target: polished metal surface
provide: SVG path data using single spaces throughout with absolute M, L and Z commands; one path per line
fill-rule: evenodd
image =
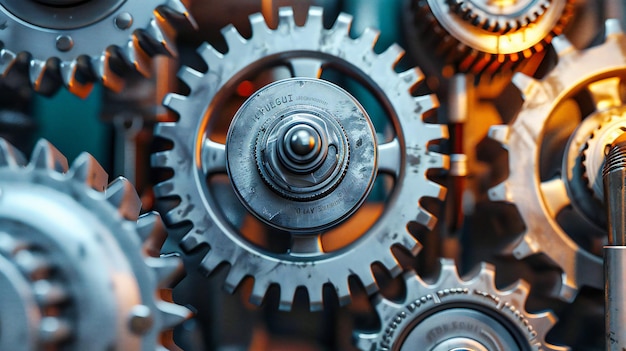
M 86 153 L 77 158 L 68 170 L 67 160 L 44 139 L 37 143 L 29 164 L 7 143 L 0 139 L 0 297 L 0 350 L 37 350 L 61 348 L 67 350 L 156 350 L 171 349 L 172 341 L 163 332 L 188 318 L 191 312 L 186 308 L 161 299 L 158 293 L 175 279 L 181 263 L 177 256 L 159 257 L 159 251 L 166 234 L 158 213 L 149 213 L 139 216 L 141 204 L 132 186 L 122 177 L 107 185 L 107 175 L 93 157 Z
M 401 301 L 391 301 L 379 295 L 372 301 L 380 317 L 382 325 L 376 332 L 355 332 L 357 346 L 361 350 L 413 350 L 436 351 L 445 350 L 500 351 L 531 350 L 569 350 L 569 348 L 549 344 L 544 338 L 556 321 L 550 312 L 530 313 L 525 310 L 525 304 L 530 288 L 526 283 L 521 282 L 502 290 L 495 287 L 495 271 L 493 266 L 483 263 L 471 277 L 459 278 L 454 261 L 447 259 L 441 259 L 441 272 L 435 282 L 427 283 L 413 272 L 405 273 L 406 297 Z
M 393 68 L 404 52 L 394 44 L 378 55 L 373 50 L 378 32 L 369 28 L 355 40 L 348 35 L 352 17 L 342 13 L 331 28 L 322 27 L 322 10 L 312 6 L 304 26 L 295 25 L 292 9 L 280 8 L 277 29 L 270 29 L 260 14 L 251 15 L 252 37 L 245 40 L 232 25 L 222 30 L 229 51 L 224 55 L 206 43 L 197 50 L 209 67 L 208 74 L 186 67 L 178 75 L 191 90 L 188 96 L 170 94 L 163 103 L 179 115 L 179 121 L 157 124 L 155 135 L 173 142 L 173 149 L 156 152 L 151 159 L 154 167 L 173 169 L 173 177 L 157 184 L 154 189 L 158 199 L 177 198 L 181 201 L 163 216 L 170 226 L 189 221 L 193 228 L 176 238 L 187 255 L 206 245 L 210 247 L 199 267 L 208 274 L 224 262 L 231 265 L 226 282 L 227 289 L 232 292 L 246 276 L 254 277 L 251 301 L 260 305 L 270 285 L 280 285 L 280 309 L 291 309 L 296 289 L 306 289 L 311 310 L 317 310 L 323 307 L 323 286 L 332 286 L 342 305 L 350 301 L 348 277 L 358 277 L 367 291 L 373 293 L 377 288 L 370 266 L 378 261 L 394 275 L 400 274 L 400 266 L 390 249 L 395 244 L 415 254 L 421 246 L 409 231 L 409 224 L 415 222 L 432 229 L 436 219 L 419 204 L 424 197 L 443 199 L 444 189 L 426 177 L 427 170 L 447 168 L 448 158 L 428 149 L 428 143 L 448 136 L 442 125 L 424 123 L 424 115 L 438 106 L 433 96 L 411 96 L 412 88 L 421 81 L 421 73 L 416 68 L 397 74 Z M 251 240 L 227 217 L 207 180 L 221 174 L 228 174 L 241 202 L 254 213 L 275 227 L 290 229 L 287 233 L 270 233 L 272 238 L 287 234 L 289 238 L 286 249 L 275 252 Z M 325 233 L 318 231 L 342 220 L 367 196 L 372 178 L 376 173 L 389 175 L 393 180 L 391 192 L 378 219 L 361 232 L 347 231 L 340 236 L 351 240 L 341 248 L 324 245 Z M 377 142 L 364 112 L 355 101 L 332 84 L 319 80 L 330 67 L 359 82 L 382 102 L 383 110 L 381 117 L 389 120 L 393 137 L 383 142 Z M 323 148 L 309 166 L 315 167 L 320 156 L 320 167 L 329 169 L 318 181 L 298 171 L 298 160 L 291 160 L 282 135 L 307 123 L 319 135 L 321 143 L 336 144 L 337 148 Z M 260 84 L 252 93 L 248 102 L 258 107 L 248 111 L 246 103 L 240 107 L 233 122 L 220 108 L 239 83 L 277 66 L 285 67 L 289 76 L 274 85 Z M 230 125 L 225 144 L 211 139 L 215 126 L 226 118 Z M 285 108 L 290 116 L 284 119 L 274 112 Z M 246 177 L 263 178 L 252 183 L 242 183 Z M 284 98 L 298 107 L 281 105 Z M 275 216 L 286 210 L 291 211 L 284 218 Z M 251 124 L 257 117 L 263 122 Z

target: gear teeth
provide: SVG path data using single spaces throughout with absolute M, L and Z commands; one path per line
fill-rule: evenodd
M 190 232 L 183 237 L 180 242 L 180 247 L 186 252 L 190 252 L 196 248 L 200 246 L 203 241 L 198 235 L 192 232 Z M 166 214 L 166 218 L 169 213 L 173 211 L 173 210 Z M 169 222 L 172 223 L 176 223 L 174 222 Z
M 0 49 L 0 72 L 3 72 L 4 77 L 9 72 L 16 61 L 17 59 L 17 55 L 5 49 Z
M 339 33 L 344 33 L 346 37 L 350 35 L 349 34 L 353 19 L 353 16 L 350 15 L 345 13 L 340 13 L 332 27 L 332 32 Z
M 510 127 L 507 125 L 495 125 L 490 127 L 488 133 L 488 137 L 498 142 L 505 147 L 508 145 L 509 141 L 510 131 Z
M 234 264 L 233 264 L 230 269 L 226 278 L 225 283 L 225 290 L 232 294 L 240 284 L 243 280 L 245 276 L 245 272 L 240 268 Z M 259 282 L 255 281 L 255 285 L 259 284 Z
M 6 167 L 15 168 L 25 166 L 26 162 L 25 158 L 21 152 L 14 147 L 4 139 L 0 137 L 0 167 Z
M 157 301 L 157 308 L 160 313 L 162 321 L 162 330 L 166 330 L 171 329 L 184 321 L 192 317 L 192 312 L 187 308 L 183 306 L 168 302 L 164 301 Z
M 38 303 L 43 306 L 51 306 L 63 303 L 69 300 L 70 295 L 64 285 L 57 283 L 52 283 L 45 279 L 34 281 L 33 285 L 33 289 L 35 297 Z
M 278 30 L 282 31 L 285 33 L 291 32 L 297 27 L 295 23 L 293 9 L 290 7 L 280 7 L 278 13 L 278 19 L 279 17 L 278 26 Z
M 510 193 L 508 190 L 508 185 L 505 180 L 505 182 L 500 183 L 493 187 L 489 189 L 488 194 L 489 199 L 492 201 L 497 201 L 512 202 L 511 198 Z
M 164 242 L 166 240 L 167 234 L 161 218 L 158 212 L 153 211 L 142 215 L 138 217 L 136 228 L 140 239 L 144 244 L 150 240 L 154 240 L 156 245 L 161 246 Z
M 400 60 L 405 54 L 405 50 L 396 43 L 391 44 L 386 50 L 378 56 L 385 62 L 389 62 L 390 67 L 393 69 Z
M 65 320 L 58 317 L 54 317 L 48 316 L 41 319 L 40 323 L 39 338 L 42 343 L 47 344 L 55 344 L 60 343 L 68 339 L 71 335 L 71 328 L 69 323 Z
M 618 19 L 613 18 L 611 19 L 607 19 L 605 22 L 605 40 L 619 36 L 623 36 L 624 34 L 623 30 L 620 23 Z
M 339 300 L 339 304 L 340 306 L 344 306 L 351 302 L 351 295 L 349 287 L 347 280 L 344 281 L 335 283 L 326 283 L 334 286 L 334 288 L 335 292 Z
M 389 271 L 392 277 L 396 277 L 397 276 L 402 272 L 402 268 L 399 263 L 395 257 L 391 252 L 392 251 L 388 251 L 384 253 L 379 262 L 380 263 Z
M 555 37 L 552 40 L 552 45 L 554 48 L 559 57 L 561 57 L 571 52 L 576 50 L 572 43 L 563 35 Z
M 313 32 L 321 32 L 323 29 L 323 8 L 316 6 L 311 6 L 308 11 L 305 27 L 310 29 Z
M 434 216 L 420 205 L 418 205 L 418 213 L 415 219 L 416 222 L 421 224 L 425 226 L 428 230 L 432 230 L 436 224 L 437 220 Z
M 514 247 L 513 251 L 513 255 L 519 260 L 523 259 L 527 257 L 536 253 L 537 253 L 537 248 L 534 248 L 529 241 L 530 240 L 527 236 L 523 236 L 525 237 Z
M 159 136 L 176 142 L 178 139 L 176 132 L 177 128 L 177 124 L 173 122 L 163 122 L 156 125 L 154 130 L 154 134 Z M 169 107 L 169 102 L 177 98 L 172 94 L 168 94 L 165 99 L 163 104 Z M 170 150 L 166 151 L 163 151 L 163 153 L 170 152 L 172 151 Z
M 165 53 L 171 57 L 178 57 L 178 53 L 176 49 L 172 39 L 162 29 L 158 22 L 153 18 L 145 31 L 150 37 L 150 38 L 159 43 L 161 49 L 163 49 Z
M 295 295 L 296 290 L 296 286 L 289 284 L 280 284 L 280 296 L 278 309 L 281 311 L 287 311 L 287 312 L 291 310 Z
M 447 192 L 446 188 L 432 181 L 428 181 L 426 182 L 427 186 L 424 189 L 424 193 L 423 197 L 428 197 L 437 199 L 442 200 L 444 200 Z
M 378 290 L 378 286 L 376 282 L 370 266 L 366 267 L 359 267 L 363 271 L 356 273 L 358 272 L 350 272 L 358 277 L 362 284 L 367 294 L 370 295 L 374 293 Z
M 567 276 L 563 273 L 561 276 L 561 284 L 559 290 L 557 294 L 562 300 L 569 303 L 573 302 L 575 298 L 577 293 L 577 289 L 573 286 L 572 286 L 567 278 Z
M 231 23 L 221 30 L 221 32 L 225 39 L 228 47 L 229 52 L 240 52 L 247 42 L 246 40 L 237 30 Z
M 172 283 L 178 280 L 178 278 L 182 276 L 183 272 L 183 268 L 181 258 L 175 255 L 164 255 L 160 257 L 148 257 L 144 259 L 147 265 L 153 269 L 156 274 L 159 288 L 169 288 Z
M 180 69 L 177 75 L 180 80 L 182 81 L 193 91 L 197 90 L 203 82 L 203 74 L 196 70 L 186 66 Z
M 95 158 L 88 153 L 82 152 L 75 160 L 72 164 L 71 170 L 73 173 L 73 178 L 77 181 L 85 184 L 91 188 L 100 192 L 102 192 L 106 189 L 108 181 L 108 175 Z
M 259 35 L 263 36 L 271 31 L 266 22 L 262 14 L 260 13 L 255 13 L 249 16 L 249 21 L 251 25 L 252 31 L 253 32 L 255 36 Z
M 361 36 L 359 36 L 357 40 L 362 43 L 369 43 L 372 45 L 368 46 L 368 52 L 371 52 L 373 55 L 373 49 L 380 35 L 380 31 L 376 29 L 370 27 L 366 27 Z
M 308 294 L 309 298 L 309 309 L 314 312 L 317 311 L 322 311 L 324 307 L 324 305 L 323 292 L 321 288 L 315 288 L 315 289 L 306 287 L 306 290 Z M 341 306 L 345 305 L 345 303 L 342 305 Z
M 156 197 L 161 198 L 177 195 L 176 188 L 175 189 L 176 184 L 170 179 L 167 180 L 160 183 L 159 183 L 153 187 L 153 190 L 156 196 Z M 160 163 L 156 163 L 154 164 L 158 164 Z
M 413 98 L 414 104 L 415 104 L 415 108 L 414 112 L 417 114 L 423 114 L 423 113 L 434 109 L 439 107 L 439 102 L 435 95 L 424 95 L 422 96 L 418 96 Z M 437 128 L 443 128 L 441 125 Z M 431 125 L 426 125 L 429 126 Z
M 403 72 L 399 73 L 400 78 L 406 85 L 406 89 L 410 91 L 418 84 L 422 82 L 424 78 L 424 76 L 422 72 L 419 68 L 415 67 L 415 68 L 407 70 Z
M 163 105 L 171 109 L 176 112 L 180 115 L 185 115 L 187 109 L 186 98 L 183 96 L 178 94 L 170 93 L 164 98 Z
M 61 62 L 59 66 L 59 70 L 61 78 L 64 84 L 71 93 L 79 97 L 84 99 L 89 95 L 93 88 L 93 82 L 81 83 L 76 77 L 78 73 L 78 62 L 74 60 L 69 62 Z
M 513 76 L 512 81 L 512 83 L 522 92 L 523 96 L 524 100 L 525 99 L 531 85 L 536 81 L 532 78 L 522 73 L 517 73 Z
M 31 156 L 31 160 L 30 164 L 39 169 L 49 169 L 61 173 L 67 172 L 68 168 L 68 164 L 67 160 L 60 151 L 47 141 L 43 139 L 39 140 L 35 146 Z
M 112 70 L 110 66 L 111 54 L 107 49 L 99 57 L 91 59 L 91 64 L 98 77 L 100 77 L 103 85 L 109 89 L 113 91 L 118 93 L 122 90 L 124 86 L 124 82 L 122 78 L 116 73 Z
M 168 0 L 166 6 L 166 7 L 180 15 L 184 17 L 187 23 L 189 23 L 196 31 L 199 27 L 197 23 L 191 14 L 182 1 L 178 0 Z
M 261 284 L 261 282 L 256 279 L 255 279 L 252 291 L 249 300 L 252 304 L 259 306 L 262 304 L 268 287 Z M 281 294 L 282 296 L 282 292 L 281 290 Z
M 428 159 L 427 161 L 429 170 L 430 169 L 449 169 L 449 163 L 450 165 L 449 156 L 447 155 L 443 155 L 438 153 L 430 152 L 428 154 Z
M 145 51 L 140 47 L 139 40 L 135 34 L 133 37 L 122 50 L 123 55 L 128 64 L 132 66 L 138 72 L 143 76 L 147 78 L 151 77 L 152 73 L 152 68 L 151 59 Z
M 31 60 L 29 66 L 29 77 L 34 90 L 39 92 L 43 86 L 44 77 L 46 72 L 46 62 L 38 60 Z
M 197 50 L 198 54 L 200 55 L 207 65 L 210 70 L 217 70 L 223 63 L 224 55 L 218 51 L 212 46 L 204 42 Z
M 214 271 L 217 267 L 219 265 L 223 262 L 221 258 L 217 255 L 213 254 L 210 252 L 204 256 L 201 262 L 201 267 L 203 267 L 204 271 L 208 274 Z
M 142 204 L 140 199 L 131 183 L 126 179 L 122 177 L 118 177 L 109 185 L 105 192 L 107 201 L 117 208 L 118 213 L 124 218 L 128 220 L 137 221 L 139 212 L 140 212 Z

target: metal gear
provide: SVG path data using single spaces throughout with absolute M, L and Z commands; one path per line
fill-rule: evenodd
M 224 263 L 231 264 L 225 287 L 232 292 L 246 276 L 255 278 L 250 301 L 260 305 L 270 285 L 280 286 L 280 309 L 291 309 L 296 289 L 306 289 L 312 311 L 323 308 L 323 288 L 332 286 L 342 305 L 350 301 L 348 277 L 358 277 L 368 292 L 378 290 L 370 265 L 378 261 L 395 276 L 402 271 L 391 250 L 392 245 L 402 247 L 415 254 L 421 247 L 408 228 L 415 222 L 432 229 L 436 219 L 419 202 L 426 197 L 443 199 L 445 189 L 426 178 L 428 169 L 447 168 L 448 158 L 428 149 L 429 142 L 448 136 L 443 126 L 424 123 L 423 118 L 438 105 L 433 96 L 412 96 L 410 90 L 423 79 L 418 68 L 397 74 L 393 68 L 404 52 L 395 44 L 379 55 L 372 51 L 379 33 L 369 28 L 357 39 L 349 38 L 350 16 L 342 13 L 330 30 L 322 26 L 322 8 L 311 7 L 304 26 L 296 26 L 291 8 L 280 8 L 278 28 L 270 30 L 260 13 L 250 16 L 253 37 L 245 40 L 232 25 L 222 30 L 230 51 L 224 55 L 205 43 L 198 51 L 208 66 L 206 74 L 187 67 L 178 74 L 191 91 L 188 96 L 173 94 L 166 97 L 164 104 L 181 116 L 177 122 L 158 123 L 154 135 L 172 141 L 172 148 L 153 154 L 152 166 L 173 170 L 173 176 L 153 188 L 158 200 L 177 199 L 178 203 L 164 214 L 165 223 L 173 226 L 191 222 L 192 226 L 177 238 L 184 252 L 190 254 L 204 246 L 210 246 L 199 267 L 208 274 Z M 379 219 L 356 239 L 351 231 L 340 234 L 354 240 L 337 250 L 323 246 L 324 236 L 360 208 L 378 173 L 390 174 L 396 181 Z M 272 251 L 250 240 L 228 219 L 221 206 L 229 201 L 206 181 L 216 175 L 227 174 L 240 202 L 271 231 L 270 243 L 281 233 L 288 235 L 288 248 Z M 330 68 L 338 70 L 341 77 L 352 77 L 373 93 L 389 116 L 396 137 L 379 145 L 366 111 L 356 99 L 336 84 L 319 78 Z M 211 129 L 226 116 L 224 99 L 243 81 L 260 72 L 280 66 L 286 67 L 291 77 L 256 89 L 239 109 L 229 128 L 225 144 L 211 140 Z
M 188 309 L 161 299 L 158 295 L 161 288 L 166 288 L 180 272 L 180 258 L 173 256 L 157 257 L 166 234 L 157 212 L 138 217 L 141 204 L 131 184 L 121 177 L 107 186 L 107 175 L 93 157 L 85 153 L 79 156 L 68 171 L 66 159 L 46 141 L 40 141 L 34 149 L 30 164 L 24 166 L 24 159 L 4 140 L 0 139 L 0 294 L 0 349 L 25 351 L 55 348 L 70 350 L 172 350 L 173 342 L 160 333 L 181 322 L 191 314 Z
M 454 262 L 447 259 L 441 259 L 441 272 L 436 282 L 428 284 L 413 272 L 405 272 L 406 298 L 401 302 L 393 302 L 379 295 L 374 298 L 373 303 L 382 323 L 381 330 L 374 332 L 356 332 L 356 346 L 362 350 L 413 350 L 417 349 L 427 351 L 462 350 L 506 351 L 519 350 L 570 350 L 566 347 L 551 345 L 545 341 L 546 334 L 556 322 L 554 315 L 548 312 L 532 314 L 524 310 L 530 288 L 523 280 L 504 290 L 497 289 L 495 285 L 495 271 L 493 266 L 482 263 L 478 272 L 466 280 L 459 278 Z
M 604 161 L 591 160 L 605 155 L 598 152 L 590 139 L 600 137 L 598 127 L 606 123 L 612 129 L 614 117 L 618 128 L 624 109 L 624 80 L 626 76 L 626 39 L 617 21 L 607 20 L 605 42 L 601 45 L 578 52 L 564 37 L 555 38 L 554 43 L 559 59 L 557 66 L 541 81 L 519 74 L 514 77 L 514 83 L 522 92 L 525 100 L 520 112 L 510 126 L 493 126 L 489 132 L 490 137 L 502 143 L 509 153 L 509 174 L 508 179 L 489 190 L 491 200 L 509 202 L 516 205 L 526 225 L 526 229 L 513 246 L 512 253 L 519 259 L 541 252 L 562 270 L 562 284 L 556 294 L 564 300 L 572 300 L 581 286 L 603 288 L 602 259 L 590 252 L 590 248 L 581 246 L 581 242 L 606 238 L 605 215 L 598 197 L 594 198 L 587 182 L 592 166 Z
M 418 29 L 414 39 L 434 48 L 435 55 L 445 61 L 444 76 L 449 77 L 454 72 L 468 73 L 491 76 L 498 72 L 510 72 L 535 53 L 543 51 L 555 36 L 560 35 L 573 14 L 573 0 L 519 0 L 504 4 L 479 0 L 413 0 L 411 5 L 414 16 L 412 23 Z
M 14 67 L 25 66 L 34 90 L 48 94 L 53 93 L 63 84 L 74 94 L 83 97 L 88 96 L 94 81 L 100 80 L 107 87 L 119 92 L 124 84 L 119 70 L 113 67 L 122 63 L 146 76 L 151 74 L 151 56 L 158 54 L 176 55 L 173 39 L 174 28 L 170 19 L 181 18 L 195 27 L 194 22 L 181 0 L 153 0 L 149 1 L 97 0 L 89 1 L 69 0 L 65 1 L 45 0 L 1 0 L 0 5 L 0 73 L 6 76 Z

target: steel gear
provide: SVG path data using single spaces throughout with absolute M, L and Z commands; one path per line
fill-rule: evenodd
M 444 76 L 448 76 L 455 72 L 469 73 L 491 76 L 498 72 L 510 72 L 535 53 L 543 51 L 554 37 L 561 34 L 573 14 L 573 0 L 522 0 L 510 2 L 492 2 L 481 0 L 415 0 L 411 3 L 414 14 L 413 25 L 417 27 L 416 40 L 434 48 L 435 55 L 445 61 Z
M 88 95 L 94 81 L 100 80 L 107 87 L 117 91 L 124 87 L 120 69 L 113 68 L 121 63 L 147 76 L 152 72 L 150 58 L 156 54 L 176 55 L 173 36 L 174 30 L 171 19 L 182 18 L 192 25 L 196 25 L 181 0 L 124 1 L 120 0 L 67 1 L 43 0 L 1 0 L 0 5 L 0 72 L 5 75 L 21 63 L 25 65 L 34 89 L 44 93 L 52 93 L 63 84 L 76 95 L 83 97 Z M 120 62 L 114 62 L 118 57 Z
M 514 76 L 514 84 L 522 91 L 525 101 L 520 112 L 511 126 L 493 126 L 488 134 L 503 144 L 509 155 L 509 177 L 488 192 L 491 200 L 511 202 L 516 205 L 526 225 L 525 229 L 511 251 L 519 259 L 541 252 L 562 270 L 562 283 L 557 295 L 566 300 L 572 300 L 581 286 L 603 288 L 602 259 L 590 252 L 592 245 L 585 247 L 581 243 L 606 238 L 605 218 L 599 196 L 594 197 L 588 186 L 587 180 L 597 165 L 602 170 L 603 146 L 594 146 L 596 137 L 610 143 L 604 136 L 603 129 L 612 130 L 615 125 L 618 129 L 624 112 L 623 83 L 626 76 L 626 57 L 623 53 L 626 46 L 626 39 L 617 21 L 609 20 L 606 24 L 606 35 L 604 44 L 579 52 L 563 37 L 555 38 L 554 42 L 559 58 L 556 68 L 540 81 L 521 74 Z
M 155 195 L 162 200 L 175 198 L 180 202 L 163 216 L 171 226 L 191 222 L 192 227 L 178 238 L 183 251 L 188 254 L 204 246 L 211 247 L 199 266 L 208 274 L 223 262 L 231 265 L 225 285 L 231 293 L 245 277 L 254 277 L 251 301 L 259 305 L 271 284 L 280 286 L 280 309 L 291 309 L 296 289 L 306 289 L 312 311 L 323 308 L 323 287 L 332 287 L 343 305 L 350 300 L 348 277 L 358 277 L 369 293 L 378 289 L 370 265 L 378 261 L 395 276 L 401 270 L 390 248 L 397 245 L 417 254 L 420 246 L 408 229 L 413 222 L 432 228 L 436 220 L 419 202 L 426 197 L 443 199 L 444 189 L 427 178 L 428 169 L 447 168 L 448 158 L 428 149 L 429 142 L 448 136 L 443 126 L 423 122 L 424 116 L 438 106 L 433 96 L 412 96 L 410 90 L 423 79 L 418 69 L 396 74 L 394 66 L 404 52 L 395 44 L 379 55 L 372 51 L 379 33 L 369 28 L 357 39 L 349 38 L 350 16 L 342 13 L 330 29 L 323 28 L 321 8 L 312 7 L 304 26 L 296 26 L 291 9 L 280 8 L 278 28 L 270 30 L 260 13 L 250 16 L 253 38 L 244 40 L 232 25 L 222 30 L 229 52 L 223 55 L 207 44 L 198 51 L 209 67 L 205 74 L 187 67 L 178 74 L 191 91 L 188 96 L 170 94 L 163 103 L 180 115 L 178 122 L 157 124 L 156 136 L 172 141 L 172 148 L 153 154 L 152 166 L 173 170 L 173 176 L 155 186 Z M 378 220 L 361 235 L 340 248 L 330 249 L 322 244 L 325 235 L 361 207 L 377 174 L 385 173 L 396 179 L 393 189 Z M 227 173 L 239 201 L 271 231 L 270 243 L 282 233 L 288 235 L 288 248 L 272 251 L 244 236 L 238 227 L 229 222 L 221 206 L 228 202 L 216 189 L 207 185 L 207 178 Z M 329 69 L 339 70 L 341 77 L 352 77 L 373 93 L 390 117 L 395 135 L 390 141 L 379 144 L 366 111 L 354 97 L 336 84 L 319 78 Z M 239 109 L 229 128 L 225 145 L 211 139 L 211 129 L 228 114 L 220 109 L 225 105 L 224 99 L 242 82 L 263 71 L 281 66 L 287 68 L 290 77 L 256 89 Z M 345 232 L 342 237 L 352 238 L 355 233 Z
M 157 257 L 166 234 L 157 212 L 138 217 L 141 204 L 131 184 L 121 177 L 106 187 L 107 176 L 95 159 L 86 153 L 79 156 L 68 171 L 66 159 L 46 141 L 40 141 L 34 149 L 30 164 L 24 166 L 23 158 L 8 143 L 0 139 L 0 297 L 0 350 L 35 350 L 57 348 L 67 350 L 165 350 L 174 345 L 161 332 L 174 326 L 189 316 L 189 309 L 158 298 L 159 289 L 167 287 L 180 271 L 180 259 L 174 256 Z
M 382 323 L 382 328 L 375 332 L 360 332 L 356 333 L 357 347 L 362 350 L 418 350 L 432 351 L 455 350 L 487 350 L 491 351 L 518 350 L 569 350 L 569 348 L 549 344 L 545 340 L 546 334 L 556 322 L 556 318 L 549 312 L 534 314 L 525 311 L 525 304 L 530 290 L 528 284 L 522 281 L 504 290 L 500 290 L 495 287 L 495 271 L 493 266 L 482 263 L 478 272 L 467 280 L 459 278 L 454 262 L 443 258 L 441 262 L 441 272 L 436 282 L 429 284 L 412 272 L 405 273 L 406 297 L 402 302 L 393 302 L 379 295 L 374 299 L 373 303 Z

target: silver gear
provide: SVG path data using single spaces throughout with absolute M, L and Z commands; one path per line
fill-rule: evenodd
M 350 301 L 348 278 L 354 276 L 359 278 L 369 293 L 378 289 L 369 265 L 378 261 L 395 276 L 402 271 L 390 248 L 396 244 L 416 254 L 421 246 L 409 232 L 407 225 L 414 222 L 433 228 L 436 219 L 418 203 L 425 197 L 443 199 L 445 189 L 426 178 L 427 169 L 447 168 L 448 157 L 428 150 L 428 142 L 448 136 L 443 126 L 424 123 L 423 116 L 438 105 L 433 96 L 412 97 L 409 90 L 422 80 L 421 72 L 416 69 L 397 74 L 392 68 L 404 52 L 395 44 L 381 54 L 375 54 L 372 49 L 379 33 L 369 28 L 357 40 L 349 37 L 351 17 L 345 14 L 340 15 L 331 29 L 325 29 L 322 24 L 322 9 L 311 7 L 305 26 L 295 26 L 292 9 L 284 8 L 279 9 L 279 24 L 275 30 L 269 29 L 260 13 L 250 16 L 253 35 L 251 39 L 243 39 L 232 25 L 222 31 L 230 50 L 223 55 L 207 44 L 197 50 L 209 67 L 206 74 L 186 67 L 178 75 L 191 91 L 188 96 L 172 94 L 166 97 L 164 104 L 181 116 L 177 122 L 161 123 L 156 126 L 155 135 L 173 142 L 173 148 L 153 154 L 152 166 L 173 170 L 173 177 L 155 185 L 154 191 L 158 199 L 178 198 L 180 202 L 163 216 L 169 226 L 191 221 L 192 228 L 178 238 L 185 254 L 208 244 L 210 249 L 200 264 L 202 270 L 208 274 L 223 262 L 232 265 L 226 279 L 226 288 L 232 292 L 246 276 L 255 278 L 250 301 L 259 305 L 271 284 L 280 286 L 280 309 L 291 309 L 297 288 L 307 289 L 311 310 L 323 308 L 322 291 L 325 285 L 333 286 L 342 305 Z M 216 111 L 224 92 L 236 85 L 245 75 L 277 64 L 289 67 L 293 77 L 307 77 L 317 81 L 324 66 L 333 66 L 370 84 L 384 101 L 395 123 L 397 137 L 390 142 L 377 146 L 377 168 L 379 172 L 390 173 L 397 180 L 394 189 L 380 218 L 365 234 L 344 248 L 327 252 L 319 245 L 320 235 L 290 234 L 293 241 L 287 253 L 272 253 L 253 244 L 228 222 L 220 210 L 220 196 L 205 184 L 209 174 L 226 174 L 227 146 L 208 139 L 207 126 L 224 116 Z M 257 173 L 257 162 L 242 165 Z
M 99 80 L 107 87 L 117 91 L 123 87 L 123 79 L 110 64 L 114 57 L 120 57 L 126 65 L 147 76 L 151 73 L 151 56 L 158 54 L 176 55 L 174 43 L 172 22 L 166 19 L 172 16 L 183 17 L 190 25 L 196 25 L 181 0 L 153 0 L 149 1 L 125 0 L 62 1 L 46 0 L 1 0 L 0 5 L 0 73 L 6 75 L 21 62 L 28 66 L 28 75 L 35 90 L 46 93 L 53 93 L 62 83 L 74 94 L 84 97 L 89 94 L 94 81 Z
M 161 288 L 166 288 L 181 271 L 180 258 L 173 256 L 158 257 L 160 248 L 167 234 L 158 214 L 153 212 L 138 217 L 141 203 L 131 184 L 122 177 L 107 186 L 107 175 L 94 158 L 85 153 L 79 156 L 68 171 L 66 159 L 46 141 L 40 141 L 34 149 L 30 163 L 24 167 L 23 157 L 0 138 L 0 296 L 0 349 L 26 351 L 59 347 L 70 350 L 167 350 L 174 344 L 160 334 L 191 315 L 188 309 L 157 297 Z
M 512 247 L 512 254 L 519 259 L 535 254 L 544 253 L 562 272 L 562 283 L 556 295 L 571 302 L 581 286 L 603 288 L 602 260 L 577 244 L 570 236 L 575 233 L 563 229 L 556 216 L 563 210 L 571 207 L 586 227 L 577 229 L 587 233 L 595 232 L 606 238 L 600 223 L 588 217 L 585 208 L 590 206 L 597 212 L 601 205 L 595 205 L 583 178 L 579 161 L 581 153 L 595 128 L 587 128 L 588 121 L 596 123 L 593 119 L 604 120 L 613 109 L 619 109 L 624 105 L 620 87 L 626 75 L 626 58 L 623 53 L 626 40 L 617 20 L 607 20 L 606 25 L 606 35 L 604 44 L 579 52 L 563 37 L 555 38 L 554 44 L 559 57 L 558 65 L 542 80 L 536 80 L 521 74 L 514 76 L 514 84 L 522 91 L 525 101 L 519 114 L 510 126 L 493 126 L 489 132 L 490 137 L 500 142 L 509 152 L 509 176 L 505 181 L 490 189 L 489 195 L 492 200 L 509 202 L 516 205 L 526 225 L 526 229 Z M 542 176 L 540 171 L 545 158 L 544 153 L 559 155 L 543 145 L 550 142 L 548 133 L 556 135 L 555 140 L 570 138 L 568 142 L 551 142 L 557 146 L 567 146 L 560 159 L 556 160 L 559 175 Z M 580 94 L 590 97 L 596 110 L 590 113 L 578 104 Z M 557 112 L 564 116 L 558 126 L 550 121 Z M 565 127 L 568 121 L 579 126 L 574 132 Z M 585 184 L 584 191 L 578 191 L 579 183 Z M 576 114 L 582 119 L 583 124 L 577 119 Z
M 514 70 L 534 53 L 543 51 L 555 36 L 560 35 L 573 15 L 573 0 L 521 0 L 517 3 L 504 8 L 478 0 L 413 0 L 414 19 L 413 23 L 419 32 L 414 39 L 424 44 L 433 46 L 435 54 L 445 62 L 444 73 L 446 77 L 454 72 L 470 73 L 491 76 L 498 72 Z
M 478 272 L 470 277 L 461 279 L 458 275 L 454 262 L 447 259 L 441 259 L 441 274 L 434 283 L 427 283 L 413 272 L 405 272 L 406 298 L 401 302 L 395 302 L 378 295 L 374 298 L 373 303 L 382 323 L 381 330 L 374 332 L 356 332 L 356 346 L 362 350 L 422 350 L 427 351 L 460 350 L 510 351 L 517 350 L 570 350 L 566 347 L 551 345 L 545 341 L 545 336 L 556 322 L 554 315 L 548 312 L 532 314 L 524 310 L 530 288 L 523 280 L 504 290 L 497 289 L 495 285 L 495 271 L 492 265 L 482 263 Z

